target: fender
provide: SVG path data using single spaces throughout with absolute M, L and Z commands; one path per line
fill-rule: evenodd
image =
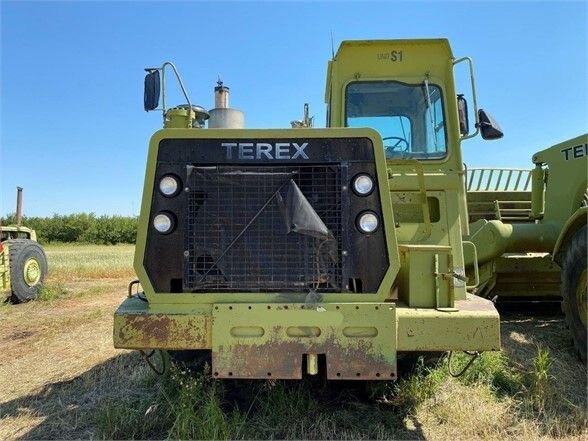
M 579 207 L 576 211 L 567 221 L 563 227 L 556 242 L 552 255 L 555 262 L 560 264 L 561 258 L 561 252 L 565 244 L 572 235 L 580 228 L 587 223 L 588 217 L 588 207 Z

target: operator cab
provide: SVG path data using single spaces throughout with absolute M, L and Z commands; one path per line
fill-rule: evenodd
M 482 138 L 488 140 L 502 138 L 502 132 L 498 124 L 483 110 L 477 107 L 472 62 L 467 56 L 456 60 L 446 39 L 424 39 L 420 40 L 381 40 L 343 41 L 335 56 L 328 62 L 325 95 L 327 107 L 327 127 L 367 127 L 375 129 L 381 135 L 387 160 L 416 160 L 424 162 L 423 167 L 430 169 L 461 170 L 463 166 L 459 143 L 480 133 Z M 474 121 L 472 132 L 468 119 L 468 106 L 465 97 L 455 91 L 454 67 L 463 62 L 469 66 Z
M 408 84 L 396 81 L 356 81 L 348 84 L 345 93 L 345 127 L 370 127 L 378 131 L 382 138 L 387 159 L 441 159 L 447 155 L 447 138 L 441 88 L 436 85 L 425 82 L 421 84 Z
M 28 229 L 24 230 L 14 228 L 6 229 L 8 227 L 4 227 L 0 233 L 0 243 L 8 240 L 19 239 L 31 239 L 31 233 Z M 35 240 L 37 239 L 32 239 Z

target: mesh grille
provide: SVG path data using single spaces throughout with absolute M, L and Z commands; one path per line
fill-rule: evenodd
M 250 167 L 238 166 L 188 167 L 188 185 L 183 290 L 197 292 L 234 292 L 293 291 L 306 292 L 311 289 L 321 292 L 340 292 L 342 288 L 341 249 L 341 165 L 285 166 L 264 166 Z M 301 225 L 299 211 L 305 212 L 314 224 Z M 292 216 L 297 217 L 298 230 L 293 225 Z M 322 232 L 317 230 L 316 224 L 322 224 Z

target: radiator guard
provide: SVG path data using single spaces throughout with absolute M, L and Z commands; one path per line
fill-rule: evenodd
M 273 166 L 187 166 L 187 199 L 183 287 L 185 292 L 310 292 L 341 292 L 344 284 L 343 266 L 341 257 L 342 243 L 342 199 L 349 196 L 341 189 L 341 178 L 346 166 L 339 164 L 323 165 Z

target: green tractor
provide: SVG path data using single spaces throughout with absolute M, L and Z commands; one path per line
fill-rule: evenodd
M 472 273 L 478 271 L 480 283 L 477 288 L 477 294 L 487 298 L 496 297 L 501 300 L 521 299 L 534 300 L 559 299 L 580 358 L 586 362 L 588 313 L 587 298 L 588 143 L 588 134 L 583 134 L 535 153 L 532 158 L 535 169 L 515 169 L 481 168 L 468 170 L 466 183 L 470 225 L 470 234 L 467 239 L 476 245 L 477 257 L 465 250 L 466 264 Z
M 11 301 L 15 303 L 21 303 L 36 299 L 39 291 L 45 279 L 48 267 L 45 252 L 37 241 L 36 232 L 32 229 L 21 225 L 22 219 L 22 188 L 17 186 L 17 200 L 16 225 L 0 226 L 0 292 L 7 293 Z

